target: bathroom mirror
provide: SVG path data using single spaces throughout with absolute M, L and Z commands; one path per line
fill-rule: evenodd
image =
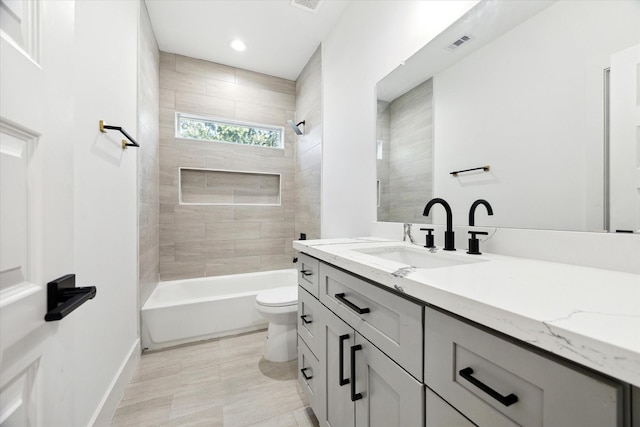
M 435 210 L 429 218 L 421 216 L 425 204 L 431 197 L 442 197 L 452 205 L 455 225 L 467 225 L 469 207 L 479 197 L 492 203 L 495 216 L 489 216 L 480 208 L 476 214 L 476 225 L 559 230 L 596 231 L 640 228 L 639 197 L 640 150 L 634 109 L 640 104 L 638 52 L 640 40 L 640 0 L 620 1 L 483 1 L 377 84 L 377 159 L 378 221 L 444 223 L 444 211 Z

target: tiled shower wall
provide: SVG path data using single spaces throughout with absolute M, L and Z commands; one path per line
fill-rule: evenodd
M 131 148 L 127 150 L 136 151 L 138 158 L 139 237 L 139 244 L 138 248 L 139 256 L 139 305 L 143 305 L 159 281 L 159 112 L 159 51 L 144 1 L 140 1 L 140 25 L 138 45 L 138 110 L 137 141 L 141 144 L 141 149 Z
M 305 134 L 297 137 L 296 154 L 296 201 L 295 234 L 297 238 L 301 233 L 305 233 L 308 239 L 319 239 L 321 235 L 320 231 L 321 219 L 320 215 L 321 187 L 322 130 L 321 95 L 322 91 L 321 72 L 321 46 L 319 46 L 301 73 L 296 83 L 296 123 L 305 120 Z
M 286 124 L 286 120 L 295 118 L 296 83 L 292 81 L 183 56 L 161 52 L 160 57 L 160 280 L 166 280 L 243 273 L 292 267 L 295 214 L 295 134 Z M 281 206 L 180 205 L 178 199 L 179 167 L 221 169 L 234 171 L 281 173 Z M 285 149 L 278 149 L 182 139 L 175 137 L 175 112 L 284 127 Z
M 378 212 L 378 221 L 415 222 L 424 223 L 430 220 L 422 215 L 424 207 L 433 194 L 433 87 L 432 80 L 430 79 L 391 102 L 386 109 L 388 115 L 389 143 L 382 149 L 383 159 L 378 161 L 378 177 L 381 186 L 380 205 Z M 384 135 L 384 126 L 377 128 L 379 138 L 380 132 Z M 387 120 L 378 113 L 378 118 L 382 124 Z M 386 140 L 382 138 L 384 145 Z

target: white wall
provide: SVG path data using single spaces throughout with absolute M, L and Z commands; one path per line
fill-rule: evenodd
M 68 70 L 74 74 L 74 123 L 67 136 L 74 141 L 75 253 L 76 279 L 79 286 L 93 285 L 97 287 L 97 297 L 65 319 L 74 326 L 74 343 L 67 356 L 75 368 L 67 380 L 74 385 L 69 409 L 74 413 L 72 425 L 81 426 L 92 424 L 121 369 L 137 346 L 138 339 L 137 284 L 137 240 L 137 148 L 121 149 L 122 136 L 118 132 L 99 133 L 98 122 L 103 118 L 108 124 L 121 126 L 135 138 L 137 125 L 137 60 L 139 3 L 135 1 L 76 1 L 75 6 L 75 57 Z
M 372 222 L 376 220 L 375 122 L 376 114 L 375 84 L 474 5 L 477 1 L 354 1 L 346 9 L 341 19 L 322 45 L 323 69 L 323 121 L 322 198 L 322 238 L 344 236 L 368 235 Z
M 445 197 L 452 207 L 455 225 L 467 224 L 468 208 L 476 198 L 489 199 L 496 214 L 489 218 L 481 208 L 478 224 L 491 226 L 590 231 L 603 229 L 603 70 L 610 65 L 610 55 L 637 43 L 640 24 L 640 2 L 616 2 L 615 7 L 608 1 L 573 2 L 563 1 L 552 5 L 519 26 L 434 77 L 435 142 L 434 197 Z M 491 172 L 452 177 L 449 171 L 490 164 Z M 434 211 L 434 221 L 442 223 L 444 210 Z

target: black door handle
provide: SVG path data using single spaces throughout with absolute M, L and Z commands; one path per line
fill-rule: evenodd
M 301 315 L 300 317 L 302 320 L 304 324 L 310 324 L 313 322 L 309 320 L 307 320 L 308 314 L 304 314 L 306 315 Z
M 370 308 L 361 308 L 357 306 L 353 303 L 345 298 L 345 293 L 337 293 L 339 294 L 335 294 L 335 298 L 337 299 L 359 314 L 365 314 L 370 312 Z
M 300 371 L 304 378 L 304 379 L 308 381 L 309 380 L 313 378 L 313 375 L 309 376 L 306 373 L 306 372 L 309 368 L 307 366 L 306 368 L 302 368 Z
M 310 270 L 301 270 L 300 273 L 304 276 L 309 276 L 313 274 L 314 273 Z
M 351 401 L 355 401 L 359 400 L 363 397 L 361 393 L 356 393 L 356 351 L 362 350 L 362 345 L 356 345 L 351 347 L 350 359 L 351 365 L 350 370 L 351 368 Z
M 344 334 L 339 337 L 339 385 L 341 386 L 349 384 L 350 380 L 348 378 L 344 379 L 344 341 L 349 339 L 349 334 Z
M 474 371 L 470 366 L 459 371 L 460 376 L 470 382 L 477 387 L 489 395 L 493 398 L 497 400 L 505 406 L 509 406 L 517 402 L 518 402 L 518 397 L 512 393 L 506 396 L 504 396 L 482 382 L 472 376 Z

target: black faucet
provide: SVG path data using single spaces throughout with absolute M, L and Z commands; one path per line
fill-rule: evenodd
M 449 205 L 444 199 L 438 198 L 432 198 L 427 204 L 424 209 L 423 216 L 428 216 L 430 211 L 431 207 L 436 204 L 441 204 L 446 211 L 447 229 L 446 227 L 444 242 L 445 240 L 444 250 L 449 251 L 455 251 L 455 241 L 453 229 L 452 218 L 452 213 L 451 209 Z
M 471 205 L 469 213 L 469 226 L 474 226 L 475 224 L 475 211 L 478 206 L 482 204 L 486 207 L 488 214 L 488 215 L 492 216 L 493 215 L 493 211 L 491 205 L 486 200 L 482 199 L 478 199 Z
M 480 242 L 476 235 L 488 235 L 488 232 L 468 231 L 471 237 L 468 241 L 468 254 L 477 255 L 481 254 L 479 247 Z M 493 211 L 491 205 L 486 200 L 482 199 L 478 199 L 471 205 L 469 213 L 469 226 L 475 226 L 475 211 L 477 207 L 481 204 L 485 206 L 489 215 L 493 215 Z

